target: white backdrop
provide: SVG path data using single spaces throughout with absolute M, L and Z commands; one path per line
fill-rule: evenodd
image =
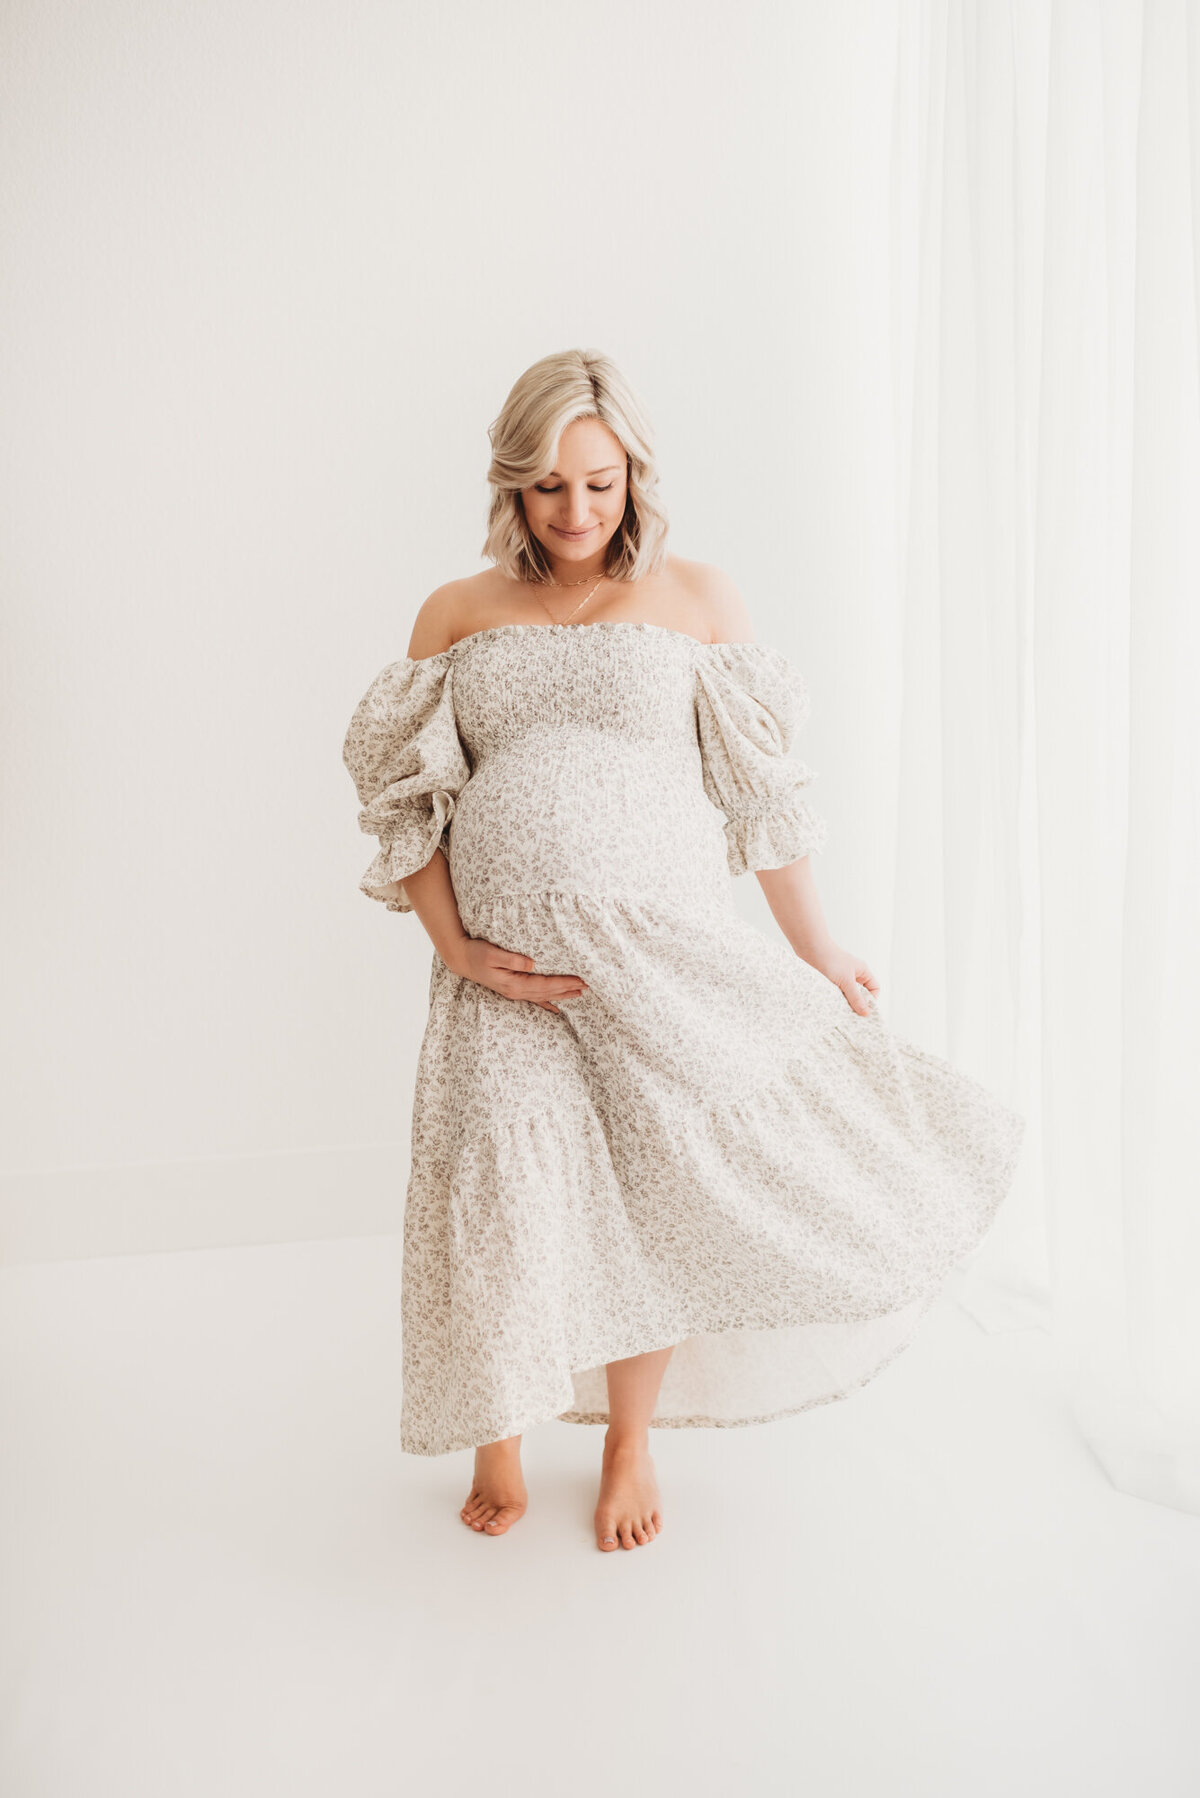
M 821 873 L 831 918 L 887 979 L 889 736 L 874 734 L 881 703 L 895 709 L 890 610 L 895 514 L 877 463 L 887 422 L 885 204 L 891 47 L 856 44 L 844 21 L 780 12 L 789 56 L 718 10 L 683 40 L 685 79 L 663 86 L 682 9 L 652 11 L 628 56 L 634 9 L 615 7 L 580 88 L 564 89 L 559 8 L 368 9 L 260 4 L 167 9 L 105 1 L 57 9 L 28 9 L 7 69 L 6 450 L 8 898 L 4 1164 L 10 1171 L 277 1154 L 388 1140 L 407 1153 L 408 1082 L 422 1024 L 430 949 L 417 921 L 383 913 L 355 890 L 371 851 L 339 753 L 351 709 L 380 665 L 406 651 L 413 612 L 434 585 L 482 567 L 488 427 L 517 373 L 550 348 L 598 344 L 620 362 L 656 420 L 674 551 L 725 566 L 744 588 L 760 633 L 796 656 L 814 690 L 807 758 L 818 768 L 836 845 Z
M 9 1259 L 396 1227 L 404 1194 L 411 1073 L 423 1025 L 430 951 L 417 920 L 383 912 L 355 890 L 369 854 L 339 750 L 351 708 L 379 666 L 405 651 L 413 612 L 432 586 L 481 566 L 488 426 L 516 374 L 549 349 L 596 345 L 618 359 L 655 418 L 674 550 L 726 567 L 748 597 L 757 632 L 797 661 L 814 697 L 803 749 L 831 835 L 817 875 L 833 933 L 872 962 L 891 1024 L 985 1081 L 1032 1119 L 1019 1185 L 963 1285 L 981 1322 L 1051 1327 L 1079 1370 L 1078 1417 L 1112 1477 L 1131 1491 L 1200 1509 L 1195 1143 L 1197 838 L 1194 729 L 1197 451 L 1195 21 L 1180 0 L 1134 5 L 611 6 L 600 16 L 542 4 L 447 9 L 213 4 L 201 9 L 74 1 L 9 9 L 0 108 L 4 144 L 2 370 L 5 614 L 4 1218 Z M 753 881 L 738 899 L 774 929 Z

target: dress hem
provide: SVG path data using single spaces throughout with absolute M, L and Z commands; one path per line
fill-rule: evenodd
M 946 1286 L 946 1279 L 919 1298 L 920 1305 L 904 1338 L 860 1378 L 834 1391 L 774 1411 L 741 1418 L 721 1418 L 699 1413 L 682 1416 L 652 1417 L 649 1428 L 741 1428 L 780 1420 L 853 1395 L 882 1372 L 911 1344 L 917 1328 Z M 416 1448 L 401 1440 L 401 1452 L 432 1458 L 502 1441 L 553 1421 L 582 1424 L 608 1424 L 609 1411 L 584 1412 L 572 1410 L 573 1386 L 563 1406 L 540 1410 L 535 1414 L 500 1427 L 496 1433 L 480 1440 L 458 1439 L 441 1448 Z M 571 1369 L 570 1374 L 586 1372 L 612 1361 L 627 1359 L 669 1346 L 673 1348 L 696 1336 L 725 1334 L 748 1326 L 731 1324 L 719 1329 L 695 1329 L 668 1345 L 660 1342 L 621 1347 Z M 886 1317 L 918 1301 L 911 1299 L 876 1316 Z M 761 1328 L 778 1330 L 804 1326 L 783 1321 Z M 872 1317 L 853 1321 L 877 1321 Z

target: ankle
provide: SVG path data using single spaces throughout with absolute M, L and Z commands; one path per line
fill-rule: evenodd
M 648 1427 L 638 1425 L 610 1424 L 606 1431 L 604 1443 L 604 1453 L 610 1456 L 618 1454 L 645 1454 L 649 1447 L 649 1436 Z
M 522 1437 L 518 1435 L 477 1446 L 476 1455 L 498 1459 L 519 1460 L 522 1442 Z

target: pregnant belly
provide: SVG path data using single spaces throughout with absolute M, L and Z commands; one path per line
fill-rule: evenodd
M 463 923 L 471 930 L 470 913 L 502 896 L 551 890 L 582 891 L 617 897 L 671 898 L 725 886 L 728 880 L 722 816 L 705 796 L 699 766 L 685 755 L 670 756 L 657 744 L 606 755 L 568 738 L 558 745 L 518 746 L 487 757 L 458 796 L 449 839 L 450 870 Z

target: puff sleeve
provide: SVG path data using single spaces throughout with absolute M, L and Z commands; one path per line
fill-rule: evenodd
M 378 838 L 379 850 L 360 882 L 360 890 L 395 912 L 413 911 L 400 882 L 426 865 L 438 848 L 447 853 L 446 838 L 456 799 L 470 777 L 470 765 L 458 733 L 453 702 L 453 652 L 448 650 L 422 659 L 401 658 L 385 667 L 375 678 L 353 713 L 344 742 L 343 759 L 362 805 L 357 818 L 363 831 Z
M 731 875 L 782 866 L 825 847 L 826 822 L 809 806 L 804 790 L 815 774 L 790 755 L 794 740 L 809 711 L 807 689 L 799 673 L 779 651 L 763 644 L 723 642 L 703 645 L 696 662 L 696 719 L 705 790 L 710 800 L 724 813 L 728 864 Z

